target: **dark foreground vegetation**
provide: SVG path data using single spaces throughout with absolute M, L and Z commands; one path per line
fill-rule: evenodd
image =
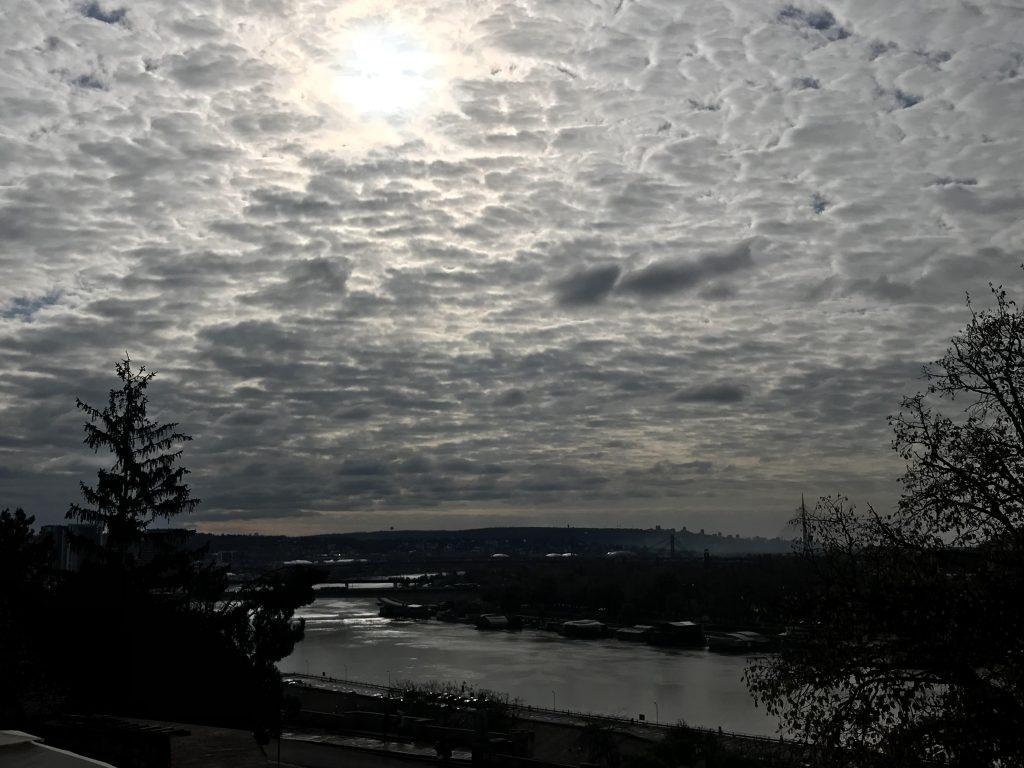
M 500 694 L 445 683 L 398 683 L 386 689 L 367 686 L 362 691 L 329 680 L 306 679 L 290 687 L 302 707 L 287 727 L 290 737 L 300 739 L 307 733 L 328 733 L 403 740 L 433 746 L 438 754 L 472 755 L 473 765 L 490 765 L 504 768 L 590 765 L 602 768 L 755 768 L 760 767 L 795 768 L 814 758 L 813 751 L 801 745 L 767 738 L 745 737 L 685 725 L 659 726 L 620 718 L 559 713 L 527 707 Z
M 814 574 L 815 588 L 787 605 L 783 619 L 794 628 L 780 652 L 750 666 L 747 680 L 756 697 L 792 731 L 828 752 L 830 764 L 868 766 L 1024 766 L 1024 347 L 1024 314 L 1002 289 L 993 289 L 995 307 L 971 313 L 969 325 L 952 340 L 945 357 L 925 369 L 926 391 L 905 399 L 892 419 L 894 448 L 906 462 L 902 498 L 894 511 L 858 510 L 841 496 L 822 499 L 807 520 L 802 560 Z
M 0 512 L 0 724 L 31 731 L 52 716 L 70 712 L 117 714 L 198 723 L 209 722 L 253 731 L 262 741 L 279 729 L 283 687 L 274 663 L 290 653 L 304 629 L 293 617 L 295 608 L 313 600 L 312 586 L 319 574 L 304 568 L 286 568 L 263 574 L 223 602 L 227 570 L 206 565 L 201 553 L 174 545 L 147 531 L 154 521 L 170 519 L 196 506 L 186 483 L 179 445 L 191 438 L 175 431 L 175 424 L 157 424 L 147 417 L 146 388 L 153 374 L 133 370 L 127 358 L 116 367 L 121 383 L 102 410 L 79 402 L 87 417 L 85 443 L 96 451 L 111 451 L 113 466 L 99 472 L 95 485 L 82 484 L 83 504 L 71 504 L 68 519 L 106 531 L 104 539 L 81 536 L 66 542 L 80 566 L 76 571 L 53 568 L 54 541 L 33 535 L 33 518 L 20 510 Z

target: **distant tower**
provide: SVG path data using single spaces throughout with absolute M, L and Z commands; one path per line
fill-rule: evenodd
M 805 554 L 809 553 L 811 549 L 811 543 L 809 539 L 807 524 L 807 512 L 803 494 L 801 494 L 801 503 L 800 512 L 801 528 L 802 546 Z

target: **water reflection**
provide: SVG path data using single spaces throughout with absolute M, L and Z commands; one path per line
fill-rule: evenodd
M 551 707 L 553 695 L 558 708 L 654 719 L 767 735 L 776 733 L 776 721 L 755 707 L 741 679 L 746 660 L 741 656 L 721 655 L 702 650 L 657 648 L 614 640 L 571 640 L 551 633 L 529 630 L 514 632 L 481 632 L 467 625 L 383 619 L 378 616 L 375 599 L 335 599 L 319 599 L 299 613 L 306 618 L 306 639 L 279 665 L 282 671 L 321 674 L 386 684 L 389 680 L 448 681 L 505 692 L 531 705 Z

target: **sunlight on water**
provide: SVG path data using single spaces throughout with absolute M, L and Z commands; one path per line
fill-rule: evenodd
M 746 660 L 742 656 L 721 655 L 702 650 L 663 649 L 613 640 L 571 640 L 552 633 L 529 630 L 514 632 L 481 632 L 469 625 L 380 619 L 375 599 L 319 599 L 297 613 L 307 619 L 305 639 L 279 667 L 284 671 L 321 674 L 370 682 L 443 680 L 506 692 L 530 705 L 583 710 L 636 718 L 641 712 L 651 721 L 686 723 L 742 732 L 774 735 L 776 722 L 756 708 L 741 679 Z

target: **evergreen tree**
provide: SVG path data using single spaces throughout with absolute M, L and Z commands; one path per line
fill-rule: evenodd
M 81 484 L 84 505 L 71 504 L 67 518 L 106 529 L 106 545 L 87 548 L 88 566 L 62 586 L 60 618 L 74 630 L 77 656 L 90 659 L 91 664 L 68 664 L 63 673 L 76 706 L 82 710 L 250 728 L 263 737 L 279 731 L 283 689 L 275 663 L 289 654 L 303 635 L 303 622 L 294 617 L 295 609 L 314 600 L 312 585 L 324 575 L 314 569 L 289 568 L 265 574 L 240 589 L 233 599 L 225 600 L 226 570 L 203 563 L 203 552 L 153 537 L 147 558 L 140 559 L 140 546 L 151 523 L 193 511 L 197 504 L 184 480 L 189 471 L 180 464 L 182 443 L 192 440 L 172 423 L 159 423 L 148 416 L 147 387 L 154 375 L 142 367 L 135 371 L 128 356 L 115 365 L 122 386 L 111 390 L 106 408 L 99 409 L 77 400 L 77 406 L 89 416 L 84 443 L 95 451 L 109 450 L 115 459 L 111 469 L 100 469 L 95 486 Z
M 110 390 L 107 406 L 101 410 L 76 398 L 76 406 L 90 417 L 84 426 L 86 434 L 84 441 L 95 453 L 107 448 L 114 456 L 114 464 L 109 470 L 100 469 L 95 486 L 79 483 L 86 506 L 71 504 L 66 518 L 105 528 L 107 536 L 106 554 L 112 558 L 133 560 L 131 547 L 138 543 L 151 523 L 160 518 L 168 520 L 177 515 L 193 511 L 200 500 L 191 498 L 189 486 L 183 481 L 188 469 L 178 465 L 183 450 L 174 447 L 193 438 L 176 430 L 178 423 L 160 424 L 148 417 L 146 388 L 156 374 L 141 367 L 134 372 L 128 354 L 115 367 L 122 384 L 120 388 Z

